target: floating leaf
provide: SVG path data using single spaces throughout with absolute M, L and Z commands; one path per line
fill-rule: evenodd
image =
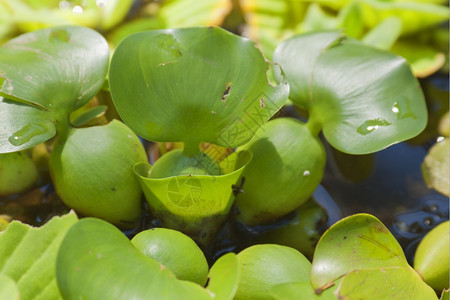
M 122 119 L 141 136 L 149 140 L 158 141 L 184 142 L 186 147 L 194 148 L 201 142 L 208 142 L 231 148 L 241 145 L 252 137 L 256 129 L 266 122 L 287 100 L 288 86 L 285 82 L 273 87 L 268 81 L 266 72 L 270 65 L 251 41 L 232 34 L 220 28 L 202 27 L 150 31 L 134 34 L 123 40 L 116 50 L 112 58 L 109 78 L 113 100 Z
M 86 218 L 81 220 L 69 230 L 62 243 L 58 253 L 56 268 L 58 286 L 64 298 L 71 299 L 177 299 L 181 297 L 188 299 L 212 299 L 210 293 L 198 285 L 191 282 L 178 280 L 170 270 L 154 260 L 148 257 L 135 248 L 125 235 L 114 226 L 104 221 L 93 218 Z
M 39 30 L 21 35 L 0 46 L 0 95 L 5 97 L 32 105 L 51 111 L 68 113 L 80 107 L 92 98 L 101 87 L 105 78 L 108 66 L 109 52 L 108 44 L 100 34 L 88 28 L 72 26 L 63 26 Z
M 426 182 L 428 186 L 435 189 L 446 196 L 450 196 L 449 177 L 449 139 L 445 137 L 445 139 L 435 144 L 429 151 L 422 164 L 422 172 Z
M 8 276 L 0 273 L 0 298 L 2 299 L 15 300 L 19 300 L 20 298 L 20 293 L 15 281 Z
M 440 291 L 449 288 L 449 230 L 450 222 L 446 221 L 438 225 L 427 234 L 420 243 L 416 251 L 414 259 L 414 268 L 422 277 L 425 282 L 437 291 Z
M 333 287 L 326 290 L 319 295 L 315 294 L 315 292 L 311 285 L 310 281 L 296 282 L 291 282 L 273 286 L 271 290 L 271 294 L 273 295 L 276 300 L 294 300 L 298 299 L 307 300 L 337 300 L 336 296 L 333 294 L 336 286 Z
M 353 40 L 339 40 L 338 33 L 322 32 L 296 36 L 284 42 L 277 48 L 274 57 L 283 67 L 291 86 L 290 98 L 301 106 L 309 109 L 310 113 L 309 127 L 318 132 L 322 126 L 326 138 L 331 145 L 341 151 L 353 154 L 364 154 L 378 151 L 392 144 L 414 137 L 424 129 L 427 121 L 426 106 L 420 86 L 404 59 L 389 52 L 369 47 Z
M 31 188 L 35 184 L 38 179 L 38 171 L 36 166 L 27 153 L 20 151 L 22 152 L 6 153 L 0 154 L 0 196 L 7 196 L 24 192 Z
M 391 17 L 384 20 L 375 27 L 371 29 L 368 33 L 367 32 L 361 40 L 366 44 L 380 49 L 389 50 L 399 37 L 401 33 L 402 24 L 401 20 L 397 17 Z
M 401 247 L 397 241 L 384 225 L 376 218 L 367 214 L 357 214 L 343 219 L 331 226 L 320 239 L 315 251 L 311 274 L 311 281 L 314 289 L 325 289 L 331 285 L 337 279 L 355 270 L 360 270 L 376 268 L 399 267 L 406 267 L 408 266 L 405 256 Z
M 61 299 L 56 280 L 55 273 L 56 255 L 63 238 L 70 227 L 77 222 L 77 216 L 73 213 L 60 217 L 55 217 L 43 226 L 38 228 L 34 228 L 16 221 L 12 221 L 8 226 L 6 230 L 0 233 L 0 243 L 2 246 L 0 249 L 0 274 L 8 276 L 15 281 L 20 292 L 20 299 Z

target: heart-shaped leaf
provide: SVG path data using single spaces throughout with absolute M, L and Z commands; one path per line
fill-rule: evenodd
M 182 296 L 186 299 L 212 299 L 210 293 L 198 285 L 191 282 L 178 280 L 170 270 L 154 260 L 148 257 L 135 248 L 125 235 L 112 225 L 99 219 L 91 218 L 86 218 L 81 220 L 69 230 L 62 243 L 58 253 L 56 268 L 58 286 L 64 298 L 72 299 L 178 299 Z
M 71 226 L 77 222 L 77 216 L 71 213 L 62 217 L 55 217 L 43 226 L 38 228 L 34 228 L 16 221 L 11 222 L 8 226 L 6 230 L 0 233 L 0 273 L 9 277 L 16 282 L 20 295 L 20 299 L 62 299 L 56 283 L 55 270 L 56 258 L 57 252 L 64 236 Z M 15 299 L 13 298 L 1 298 L 4 299 Z M 1 281 L 3 284 L 3 277 Z
M 428 186 L 435 189 L 446 196 L 450 196 L 449 169 L 449 148 L 450 143 L 448 138 L 445 139 L 437 143 L 432 147 L 422 163 L 422 172 L 426 182 Z
M 392 267 L 407 267 L 408 265 L 405 256 L 401 247 L 397 241 L 384 225 L 376 218 L 367 214 L 357 214 L 343 219 L 331 226 L 320 239 L 315 251 L 311 274 L 311 281 L 314 289 L 325 289 L 331 285 L 339 278 L 355 270 Z
M 321 127 L 326 138 L 331 145 L 341 151 L 353 154 L 365 154 L 380 150 L 390 145 L 413 137 L 423 130 L 427 121 L 426 106 L 420 86 L 404 59 L 386 51 L 375 49 L 352 40 L 340 40 L 338 33 L 322 32 L 296 36 L 283 42 L 277 49 L 273 59 L 281 64 L 291 84 L 291 97 L 293 101 L 309 109 L 310 114 L 309 127 L 318 132 Z
M 232 34 L 220 28 L 208 27 L 150 31 L 134 34 L 123 40 L 116 50 L 112 58 L 109 78 L 113 100 L 124 122 L 140 135 L 149 140 L 160 141 L 184 142 L 187 147 L 197 147 L 200 142 L 208 142 L 231 148 L 241 145 L 252 137 L 256 129 L 269 119 L 286 101 L 289 87 L 285 81 L 274 87 L 269 82 L 266 74 L 270 65 L 251 41 Z
M 108 67 L 109 49 L 106 41 L 100 34 L 89 28 L 73 26 L 63 26 L 39 30 L 21 35 L 0 46 L 0 95 L 15 100 L 27 103 L 48 110 L 58 112 L 70 112 L 80 107 L 93 97 L 103 84 Z

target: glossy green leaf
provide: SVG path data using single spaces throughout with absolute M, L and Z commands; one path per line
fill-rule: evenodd
M 241 266 L 241 278 L 237 292 L 234 299 L 238 300 L 245 299 L 256 299 L 260 300 L 273 299 L 270 293 L 272 287 L 283 283 L 308 281 L 310 272 L 311 264 L 301 253 L 294 249 L 288 247 L 272 244 L 265 244 L 263 245 L 255 245 L 245 249 L 237 255 Z
M 0 153 L 14 152 L 30 148 L 48 140 L 49 139 L 55 136 L 56 132 L 53 115 L 48 111 L 44 110 L 0 97 L 0 120 L 2 120 L 0 124 Z
M 187 280 L 197 283 L 203 287 L 207 280 L 208 268 L 208 264 L 202 251 L 191 238 L 178 231 L 165 228 L 155 228 L 139 232 L 130 242 L 139 250 L 147 256 L 152 258 L 165 266 L 175 274 L 178 279 Z
M 240 213 L 239 218 L 248 225 L 253 226 L 259 224 L 268 223 L 296 209 L 311 196 L 322 178 L 325 165 L 325 152 L 322 142 L 308 130 L 305 124 L 297 120 L 289 118 L 279 118 L 270 121 L 260 129 L 249 143 L 239 148 L 241 150 L 247 150 L 253 153 L 254 157 L 244 171 L 245 183 L 243 187 L 244 192 L 237 195 L 236 200 L 236 205 Z
M 29 189 L 32 188 L 38 179 L 38 171 L 36 166 L 29 155 L 23 151 L 0 154 L 0 196 L 7 196 L 19 193 L 25 192 Z
M 447 290 L 443 290 L 441 294 L 440 300 L 449 300 L 450 298 L 450 289 L 445 289 Z
M 286 81 L 274 87 L 268 81 L 266 73 L 270 65 L 251 41 L 232 34 L 220 28 L 208 27 L 150 31 L 134 34 L 123 40 L 116 50 L 112 58 L 109 78 L 113 101 L 124 122 L 140 135 L 147 139 L 155 141 L 183 142 L 193 148 L 201 142 L 208 142 L 227 147 L 236 147 L 248 141 L 253 135 L 256 129 L 263 124 L 283 105 L 287 98 L 288 86 Z
M 400 267 L 407 267 L 408 265 L 405 256 L 401 247 L 397 241 L 384 225 L 376 218 L 367 214 L 358 214 L 343 219 L 331 226 L 320 239 L 315 252 L 311 272 L 311 281 L 314 289 L 324 289 L 328 287 L 337 279 L 353 271 L 377 268 Z
M 416 251 L 414 259 L 414 268 L 421 276 L 425 282 L 437 291 L 440 291 L 449 288 L 449 241 L 450 229 L 449 231 L 450 222 L 446 221 L 437 226 L 426 235 L 420 243 Z
M 80 127 L 91 121 L 95 118 L 100 116 L 104 114 L 107 108 L 108 107 L 104 105 L 100 105 L 88 109 L 83 111 L 79 113 L 76 111 L 70 115 L 70 123 L 75 127 Z
M 252 154 L 246 150 L 231 155 L 220 163 L 220 167 L 224 171 L 224 175 L 213 176 L 209 175 L 184 175 L 161 178 L 150 178 L 151 166 L 145 163 L 137 164 L 134 169 L 139 179 L 147 201 L 153 214 L 161 219 L 166 227 L 176 229 L 186 233 L 198 241 L 208 241 L 215 234 L 218 227 L 224 220 L 229 212 L 234 200 L 232 185 L 237 184 L 245 166 L 251 160 Z
M 445 139 L 435 144 L 429 151 L 422 164 L 422 172 L 426 182 L 428 186 L 435 189 L 446 196 L 450 196 L 449 169 L 449 139 L 445 137 Z
M 349 4 L 339 11 L 338 18 L 339 23 L 337 28 L 343 28 L 346 35 L 356 38 L 360 37 L 364 29 L 362 10 L 360 5 L 358 1 L 353 1 L 349 3 Z
M 62 217 L 55 217 L 43 226 L 38 228 L 34 228 L 16 221 L 11 222 L 5 231 L 0 233 L 0 272 L 15 281 L 20 292 L 20 299 L 62 299 L 56 283 L 55 270 L 56 258 L 57 252 L 64 236 L 71 226 L 77 222 L 77 216 L 71 213 Z
M 291 38 L 280 44 L 274 52 L 274 61 L 280 63 L 289 80 L 290 90 L 289 97 L 296 105 L 310 110 L 313 104 L 310 95 L 310 85 L 316 61 L 323 51 L 339 41 L 343 37 L 338 31 L 329 31 L 319 33 L 298 35 Z
M 123 20 L 127 15 L 133 3 L 133 0 L 110 0 L 106 1 L 106 0 L 101 1 L 97 0 L 97 3 L 100 7 L 102 13 L 101 26 L 103 30 L 108 30 L 112 28 Z
M 15 300 L 19 300 L 20 298 L 20 293 L 15 281 L 8 276 L 0 273 L 0 298 L 2 299 Z
M 108 66 L 109 48 L 104 38 L 98 33 L 88 28 L 72 26 L 57 27 L 39 30 L 21 35 L 0 46 L 0 95 L 51 111 L 68 113 L 80 107 L 92 98 L 101 87 L 105 78 Z
M 297 36 L 282 43 L 273 56 L 282 66 L 291 84 L 290 98 L 303 107 L 306 102 L 310 111 L 309 127 L 318 132 L 323 127 L 323 132 L 329 143 L 340 151 L 355 154 L 364 154 L 378 151 L 392 144 L 414 137 L 424 129 L 427 121 L 426 107 L 423 94 L 417 81 L 404 59 L 389 52 L 369 47 L 352 40 L 344 40 L 330 46 L 330 42 L 336 41 L 337 34 L 328 32 Z M 320 46 L 326 36 L 332 37 L 324 45 L 329 47 L 323 52 L 324 46 Z
M 358 270 L 353 271 L 343 277 L 336 291 L 337 299 L 344 299 L 352 300 L 363 299 L 368 300 L 391 299 L 401 299 L 420 300 L 427 299 L 432 300 L 437 298 L 436 294 L 433 289 L 424 283 L 416 272 L 408 265 L 403 267 L 393 267 Z
M 62 243 L 58 253 L 56 268 L 57 280 L 62 296 L 67 299 L 179 299 L 181 294 L 185 299 L 211 299 L 210 293 L 198 285 L 191 282 L 178 280 L 170 270 L 154 260 L 148 257 L 135 248 L 125 235 L 114 226 L 104 221 L 93 218 L 86 218 L 81 220 L 69 230 Z
M 207 289 L 215 295 L 214 299 L 220 300 L 233 299 L 237 290 L 241 275 L 242 271 L 236 254 L 232 253 L 227 253 L 219 258 L 213 265 L 211 268 L 208 276 L 209 278 Z
M 142 191 L 133 171 L 134 164 L 147 161 L 146 153 L 138 137 L 129 128 L 119 121 L 114 120 L 107 125 L 72 129 L 69 133 L 66 141 L 58 139 L 50 156 L 50 171 L 56 191 L 66 205 L 86 216 L 92 216 L 104 219 L 114 224 L 124 227 L 134 227 L 141 213 L 141 203 Z
M 401 33 L 402 23 L 399 18 L 394 16 L 384 20 L 375 27 L 371 29 L 368 33 L 367 32 L 361 40 L 366 44 L 380 49 L 389 50 L 393 46 L 395 42 L 399 37 Z

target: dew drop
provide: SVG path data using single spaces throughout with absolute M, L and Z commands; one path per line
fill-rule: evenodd
M 445 138 L 446 137 L 440 136 L 439 136 L 436 141 L 437 143 L 442 142 Z
M 401 119 L 410 118 L 417 119 L 417 117 L 413 112 L 410 106 L 410 100 L 406 97 L 402 97 L 398 98 L 396 102 L 394 102 L 392 109 L 393 112 L 397 115 L 397 119 Z
M 305 170 L 303 174 L 303 176 L 307 176 L 305 177 L 310 176 L 310 171 L 309 170 Z
M 83 8 L 81 6 L 77 5 L 75 6 L 74 7 L 72 11 L 74 12 L 72 13 L 81 14 L 83 13 Z
M 366 135 L 376 130 L 381 126 L 388 126 L 392 124 L 386 120 L 382 118 L 375 118 L 377 119 L 368 120 L 363 123 L 357 128 L 357 132 L 363 135 Z
M 29 123 L 31 124 L 28 124 L 18 131 L 14 133 L 8 138 L 9 142 L 15 146 L 20 146 L 28 142 L 34 137 L 42 134 L 46 132 L 45 128 L 39 125 L 33 123 Z

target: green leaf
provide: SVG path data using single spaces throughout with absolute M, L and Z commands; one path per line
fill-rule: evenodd
M 68 113 L 80 107 L 92 98 L 102 86 L 107 71 L 109 58 L 109 49 L 106 41 L 100 34 L 88 28 L 72 26 L 63 26 L 39 30 L 21 35 L 0 46 L 0 95 L 15 100 L 42 108 L 51 111 Z
M 165 228 L 155 228 L 143 231 L 134 236 L 131 242 L 135 247 L 147 256 L 152 258 L 167 267 L 175 274 L 178 279 L 187 280 L 197 283 L 202 286 L 206 285 L 208 270 L 208 264 L 202 251 L 192 239 L 178 231 Z
M 315 252 L 311 272 L 311 281 L 314 289 L 325 289 L 331 285 L 334 281 L 352 271 L 377 268 L 400 267 L 407 267 L 408 265 L 402 249 L 398 242 L 383 224 L 379 220 L 372 216 L 367 214 L 358 214 L 343 219 L 331 226 L 320 239 Z
M 15 281 L 20 292 L 20 299 L 61 299 L 61 297 L 56 282 L 55 273 L 56 255 L 63 238 L 70 227 L 77 222 L 77 216 L 72 213 L 61 217 L 55 217 L 43 226 L 38 228 L 34 228 L 16 221 L 11 222 L 8 226 L 6 230 L 0 233 L 0 268 L 0 274 L 8 276 Z
M 397 17 L 389 17 L 370 30 L 368 33 L 367 32 L 361 40 L 366 44 L 380 49 L 389 50 L 399 37 L 401 33 L 402 24 L 401 20 Z
M 0 124 L 0 153 L 13 152 L 31 148 L 41 143 L 46 141 L 55 136 L 56 132 L 53 115 L 48 111 L 44 110 L 0 97 L 0 120 L 2 120 Z
M 7 196 L 19 193 L 25 192 L 34 186 L 34 185 L 38 179 L 38 170 L 31 158 L 27 153 L 21 151 L 17 152 L 0 154 L 0 164 L 1 168 L 0 175 L 0 196 Z
M 179 299 L 181 294 L 185 299 L 212 299 L 208 291 L 198 285 L 191 282 L 177 280 L 171 271 L 156 261 L 148 257 L 135 248 L 125 235 L 114 226 L 104 221 L 93 218 L 86 218 L 81 220 L 70 229 L 63 241 L 58 253 L 56 268 L 58 286 L 64 298 L 71 299 Z
M 208 276 L 209 278 L 207 289 L 212 292 L 217 300 L 233 299 L 237 290 L 241 275 L 242 271 L 236 254 L 232 253 L 227 253 L 219 258 L 214 264 L 211 268 Z
M 20 298 L 20 293 L 15 281 L 8 276 L 0 273 L 0 298 L 2 299 L 15 300 L 19 300 Z
M 246 248 L 237 255 L 241 266 L 241 278 L 237 292 L 234 299 L 238 300 L 245 299 L 256 299 L 260 300 L 273 299 L 270 294 L 271 288 L 279 284 L 291 282 L 301 282 L 308 281 L 311 267 L 310 263 L 301 253 L 294 249 L 288 247 L 272 244 L 266 244 L 264 245 L 256 245 Z
M 414 268 L 421 276 L 425 282 L 437 291 L 449 288 L 449 230 L 450 222 L 446 221 L 438 225 L 427 234 L 420 243 L 416 251 L 414 259 Z
M 280 63 L 288 78 L 290 89 L 289 98 L 297 105 L 303 108 L 310 109 L 313 104 L 310 95 L 310 85 L 316 61 L 323 51 L 344 37 L 338 31 L 327 31 L 311 34 L 298 35 L 291 38 L 280 44 L 276 49 L 274 53 L 274 62 Z
M 280 62 L 291 84 L 290 98 L 301 105 L 308 102 L 310 113 L 309 127 L 318 132 L 321 126 L 326 138 L 331 145 L 341 151 L 352 154 L 364 154 L 378 151 L 392 144 L 414 137 L 424 129 L 427 121 L 426 105 L 420 86 L 404 59 L 389 52 L 369 47 L 352 40 L 345 40 L 330 46 L 330 41 L 337 41 L 331 38 L 325 45 L 329 47 L 324 51 L 323 41 L 325 36 L 337 37 L 337 33 L 327 33 L 329 32 L 297 36 L 282 43 L 275 53 L 275 61 Z
M 108 30 L 112 28 L 122 21 L 127 15 L 133 3 L 133 0 L 111 0 L 107 1 L 103 1 L 102 7 L 99 4 L 102 14 L 101 26 L 103 30 Z M 97 3 L 102 2 L 97 0 Z
M 426 182 L 428 186 L 435 189 L 446 196 L 450 196 L 449 175 L 449 139 L 447 138 L 435 144 L 429 151 L 422 164 L 422 172 Z
M 251 41 L 232 34 L 220 28 L 208 27 L 150 31 L 134 34 L 123 40 L 116 50 L 112 58 L 109 78 L 113 101 L 124 122 L 140 135 L 149 140 L 160 141 L 183 142 L 193 148 L 201 142 L 208 142 L 231 148 L 243 144 L 252 137 L 256 129 L 269 119 L 287 100 L 288 86 L 286 82 L 273 87 L 268 80 L 266 73 L 270 65 Z
M 431 299 L 438 299 L 433 289 L 424 283 L 416 272 L 410 266 L 404 267 L 397 267 L 377 268 L 352 271 L 343 278 L 336 290 L 337 299 L 347 299 L 351 300 L 362 299 L 372 300 L 385 299 L 409 299 L 414 300 Z
M 153 214 L 161 219 L 166 227 L 182 231 L 201 243 L 204 244 L 214 236 L 220 224 L 224 221 L 230 210 L 234 199 L 232 185 L 237 184 L 245 167 L 251 159 L 252 155 L 247 151 L 242 151 L 237 153 L 235 152 L 220 163 L 224 175 L 213 176 L 209 175 L 184 175 L 161 178 L 148 177 L 151 172 L 151 165 L 144 163 L 136 164 L 134 169 L 139 179 L 147 201 Z

